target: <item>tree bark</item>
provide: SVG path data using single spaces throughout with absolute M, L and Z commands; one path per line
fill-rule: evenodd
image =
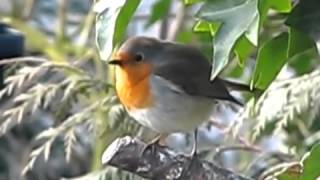
M 159 146 L 155 146 L 153 153 L 151 148 L 146 150 L 145 153 L 141 154 L 142 149 L 147 145 L 138 139 L 127 136 L 125 137 L 116 139 L 105 151 L 102 157 L 102 163 L 105 165 L 110 165 L 131 172 L 144 178 L 156 180 L 171 180 L 175 179 L 188 180 L 250 180 L 250 178 L 244 177 L 224 168 L 219 167 L 207 161 L 201 160 L 196 157 L 192 160 L 190 157 L 183 155 L 179 155 L 165 147 Z

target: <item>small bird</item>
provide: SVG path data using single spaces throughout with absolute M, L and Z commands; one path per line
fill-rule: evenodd
M 197 128 L 200 124 L 209 119 L 214 106 L 221 101 L 228 101 L 239 105 L 243 105 L 229 93 L 227 86 L 239 90 L 249 90 L 248 86 L 223 80 L 218 77 L 210 82 L 211 65 L 204 55 L 197 48 L 190 46 L 156 39 L 147 37 L 132 37 L 125 41 L 115 54 L 114 59 L 110 60 L 108 64 L 116 65 L 115 74 L 115 86 L 117 94 L 121 102 L 125 107 L 129 115 L 142 125 L 151 129 L 160 135 L 147 145 L 150 146 L 158 144 L 159 140 L 171 133 L 178 132 L 187 132 L 194 130 L 194 135 L 195 141 L 191 155 L 194 156 L 196 153 L 197 145 L 196 141 L 197 137 Z

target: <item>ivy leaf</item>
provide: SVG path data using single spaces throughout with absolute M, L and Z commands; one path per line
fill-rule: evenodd
M 200 19 L 209 22 L 221 22 L 221 25 L 215 36 L 213 40 L 213 46 L 214 50 L 213 57 L 213 66 L 212 70 L 211 79 L 214 79 L 223 69 L 228 63 L 230 53 L 235 43 L 242 34 L 249 31 L 254 32 L 248 36 L 248 39 L 253 40 L 258 38 L 253 36 L 257 31 L 253 30 L 256 26 L 257 22 L 255 21 L 259 21 L 259 15 L 257 7 L 257 0 L 217 0 L 213 1 L 207 1 L 201 8 L 197 15 Z M 254 35 L 257 36 L 257 34 Z
M 304 157 L 302 161 L 303 165 L 303 170 L 302 174 L 300 178 L 302 180 L 314 180 L 320 177 L 319 165 L 320 153 L 320 145 L 319 143 L 315 145 L 314 145 L 309 154 L 308 154 Z
M 303 74 L 311 71 L 312 69 L 312 59 L 316 59 L 318 52 L 317 54 L 316 46 L 311 38 L 309 37 L 305 34 L 293 28 L 289 28 L 289 39 L 288 52 L 289 64 L 295 71 L 298 75 L 302 75 Z
M 203 0 L 183 0 L 184 4 L 186 5 L 190 5 L 201 2 L 201 1 L 205 1 Z
M 196 32 L 209 32 L 213 37 L 219 28 L 220 26 L 220 23 L 210 23 L 203 21 L 197 21 L 193 28 L 193 31 Z
M 318 0 L 302 0 L 295 6 L 285 23 L 290 26 L 306 34 L 315 41 L 318 50 L 318 54 L 320 51 L 320 13 L 319 9 L 320 5 L 320 1 Z
M 247 36 L 241 36 L 236 43 L 235 46 L 234 50 L 236 55 L 238 59 L 238 64 L 242 67 L 244 66 L 245 62 L 248 58 L 254 49 L 254 47 L 246 37 Z
M 258 8 L 259 6 L 259 14 L 260 12 L 261 21 L 264 21 L 267 15 L 269 9 L 273 9 L 281 13 L 289 13 L 292 9 L 292 1 L 290 0 L 280 0 L 282 1 L 276 0 L 260 0 L 259 3 Z
M 315 144 L 317 145 L 314 145 L 310 152 L 306 153 L 299 164 L 286 168 L 281 174 L 277 175 L 277 179 L 282 180 L 315 180 L 320 177 L 319 165 L 320 153 L 320 144 Z
M 256 15 L 249 26 L 244 35 L 246 36 L 246 37 L 250 42 L 251 43 L 255 46 L 259 45 L 258 44 L 258 37 L 260 21 L 260 16 L 258 15 Z
M 289 41 L 288 54 L 289 58 L 301 53 L 309 49 L 314 48 L 314 44 L 312 40 L 305 34 L 298 31 L 293 28 L 290 28 L 289 31 Z
M 284 169 L 281 169 L 279 176 L 278 174 L 276 179 L 279 180 L 299 180 L 299 178 L 301 174 L 302 168 L 303 168 L 302 165 L 298 162 L 290 164 L 289 164 L 284 167 Z
M 94 10 L 97 14 L 96 21 L 96 42 L 99 50 L 100 58 L 103 60 L 107 60 L 110 56 L 114 47 L 121 39 L 126 30 L 126 28 L 131 18 L 139 4 L 141 0 L 116 0 L 112 1 L 108 0 L 101 0 L 94 6 Z
M 257 62 L 255 68 L 253 77 L 251 83 L 251 87 L 257 87 L 261 89 L 266 89 L 275 78 L 282 68 L 285 63 L 286 63 L 288 55 L 287 53 L 288 45 L 288 33 L 283 33 L 273 39 L 270 40 L 263 44 L 261 48 L 259 49 L 257 57 Z
M 193 29 L 194 32 L 209 32 L 211 31 L 211 27 L 209 26 L 212 24 L 202 21 L 197 21 L 194 26 Z
M 271 8 L 281 13 L 289 13 L 291 11 L 292 7 L 292 0 L 280 0 L 282 1 L 276 0 L 266 0 L 269 1 L 270 8 Z
M 304 75 L 303 74 L 311 72 L 314 68 L 313 64 L 316 59 L 317 61 L 318 55 L 317 50 L 315 49 L 312 49 L 304 51 L 301 53 L 299 53 L 291 57 L 289 61 L 288 62 L 291 68 L 292 67 L 295 71 L 298 76 Z

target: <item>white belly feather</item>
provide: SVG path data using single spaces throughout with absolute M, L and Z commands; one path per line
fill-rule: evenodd
M 153 107 L 142 109 L 129 110 L 129 114 L 141 124 L 157 132 L 161 133 L 184 132 L 192 130 L 199 126 L 202 122 L 207 121 L 213 109 L 213 105 L 215 104 L 215 101 L 211 99 L 203 97 L 191 96 L 184 93 L 176 87 L 173 84 L 162 78 L 157 76 L 154 76 L 150 79 L 151 83 L 151 88 L 153 89 L 154 103 Z

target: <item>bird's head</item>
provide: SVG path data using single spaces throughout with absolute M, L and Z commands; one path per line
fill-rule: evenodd
M 145 37 L 133 37 L 124 42 L 115 55 L 114 59 L 108 62 L 110 63 L 108 64 L 115 65 L 122 67 L 131 66 L 136 68 L 144 64 L 152 64 L 155 62 L 154 61 L 161 51 L 163 44 L 158 40 L 153 38 Z
M 122 74 L 129 76 L 132 81 L 138 80 L 152 73 L 152 70 L 156 62 L 157 57 L 161 52 L 162 46 L 163 46 L 161 42 L 153 38 L 143 37 L 133 37 L 124 42 L 119 49 L 115 54 L 114 58 L 109 62 L 109 64 L 117 66 L 116 77 Z

